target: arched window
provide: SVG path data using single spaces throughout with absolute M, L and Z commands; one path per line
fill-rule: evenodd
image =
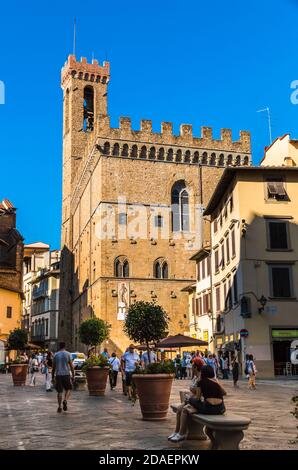
M 243 165 L 249 165 L 249 157 L 247 156 L 245 156 L 243 160 Z
M 109 142 L 105 142 L 104 147 L 103 153 L 106 155 L 109 155 L 110 153 L 110 144 Z
M 176 157 L 175 161 L 177 162 L 181 162 L 182 158 L 182 153 L 181 149 L 178 149 L 176 153 Z
M 177 231 L 189 231 L 189 196 L 184 180 L 180 180 L 175 183 L 172 189 L 171 197 L 172 211 L 172 231 L 176 232 Z
M 84 100 L 83 121 L 83 129 L 86 131 L 92 131 L 94 126 L 94 91 L 92 87 L 87 85 L 84 89 Z
M 129 264 L 127 260 L 126 259 L 123 263 L 123 277 L 125 278 L 129 277 Z
M 218 165 L 220 166 L 224 166 L 224 154 L 220 154 L 219 159 Z
M 168 277 L 168 265 L 167 261 L 163 258 L 158 258 L 154 263 L 153 269 L 154 273 L 154 278 L 159 279 L 167 279 Z
M 129 263 L 126 257 L 124 256 L 120 256 L 116 258 L 114 264 L 114 271 L 115 277 L 120 278 L 128 278 L 129 276 Z
M 187 164 L 188 162 L 189 164 L 190 160 L 191 155 L 190 150 L 186 150 L 184 156 L 184 160 Z
M 173 149 L 170 148 L 167 153 L 167 161 L 173 161 Z
M 199 152 L 197 151 L 195 151 L 193 155 L 193 163 L 198 163 L 199 161 Z
M 210 164 L 211 166 L 215 166 L 216 164 L 216 154 L 214 153 L 212 153 L 210 159 Z
M 230 155 L 228 155 L 227 160 L 227 165 L 230 166 L 232 165 L 233 161 L 233 157 L 230 153 Z
M 129 149 L 128 144 L 124 144 L 122 149 L 122 153 L 121 155 L 125 157 L 128 157 L 128 153 Z
M 131 157 L 133 158 L 137 158 L 138 156 L 138 149 L 137 145 L 133 145 L 131 151 Z
M 144 146 L 141 148 L 140 157 L 141 158 L 142 158 L 146 159 L 147 155 L 147 150 L 146 146 Z
M 162 277 L 163 279 L 167 279 L 168 277 L 168 263 L 165 261 L 162 266 Z
M 113 156 L 119 156 L 120 148 L 119 149 L 119 144 L 117 143 L 115 143 L 113 149 Z
M 201 164 L 203 165 L 207 165 L 208 161 L 208 157 L 207 152 L 204 152 L 202 156 L 202 159 Z
M 155 159 L 155 147 L 151 147 L 150 150 L 149 155 L 149 159 Z
M 241 164 L 241 157 L 239 154 L 236 158 L 235 162 L 237 166 L 240 166 Z
M 158 155 L 158 159 L 160 160 L 164 160 L 164 153 L 165 155 L 164 149 L 162 146 L 159 150 Z

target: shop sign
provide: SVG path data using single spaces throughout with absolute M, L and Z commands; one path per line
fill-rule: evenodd
M 272 337 L 275 338 L 298 338 L 298 329 L 280 329 L 282 330 L 273 329 L 272 332 Z

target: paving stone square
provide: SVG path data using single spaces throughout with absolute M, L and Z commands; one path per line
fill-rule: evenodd
M 11 375 L 0 375 L 0 449 L 11 449 L 15 450 L 40 449 L 58 450 L 63 449 L 105 450 L 180 449 L 208 449 L 208 441 L 187 441 L 181 444 L 172 444 L 167 441 L 167 436 L 173 431 L 175 424 L 175 415 L 169 410 L 167 421 L 161 422 L 146 422 L 142 420 L 138 402 L 133 406 L 122 393 L 120 383 L 115 391 L 111 391 L 107 388 L 105 397 L 89 397 L 88 391 L 73 391 L 68 413 L 57 414 L 56 392 L 46 393 L 44 385 L 44 377 L 39 374 L 36 387 L 13 387 Z M 241 381 L 239 389 L 234 389 L 231 380 L 223 382 L 228 394 L 225 401 L 227 410 L 240 415 L 250 417 L 252 421 L 241 444 L 241 449 L 254 450 L 298 450 L 297 435 L 297 420 L 290 414 L 294 407 L 290 400 L 297 392 L 297 381 L 258 381 L 257 391 L 249 391 L 245 381 Z M 179 403 L 179 391 L 189 388 L 189 380 L 174 381 L 170 403 Z

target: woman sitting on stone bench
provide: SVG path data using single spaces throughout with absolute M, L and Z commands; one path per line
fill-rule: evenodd
M 200 414 L 219 415 L 224 414 L 225 408 L 223 397 L 227 393 L 215 377 L 213 366 L 203 366 L 201 370 L 201 375 L 195 386 L 191 387 L 192 395 L 184 401 L 186 402 L 179 407 L 178 406 L 176 418 L 177 419 L 175 432 L 168 438 L 171 442 L 178 442 L 186 439 L 189 414 L 200 413 Z

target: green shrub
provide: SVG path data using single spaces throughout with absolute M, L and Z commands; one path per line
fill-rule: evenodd
M 14 330 L 10 332 L 8 339 L 8 343 L 9 349 L 15 350 L 19 351 L 25 349 L 26 346 L 28 341 L 28 334 L 26 330 L 19 328 L 15 328 Z
M 168 323 L 168 318 L 165 310 L 154 302 L 138 301 L 131 305 L 127 314 L 124 325 L 124 332 L 128 335 L 130 339 L 141 344 L 145 343 L 147 348 L 149 363 L 150 361 L 149 346 L 150 342 L 157 342 L 167 335 Z
M 162 362 L 151 363 L 146 366 L 145 369 L 140 368 L 139 367 L 135 373 L 140 374 L 174 374 L 175 372 L 175 367 L 174 363 L 170 360 L 166 360 L 168 361 Z
M 103 341 L 109 337 L 109 327 L 107 323 L 101 319 L 97 318 L 93 318 L 83 321 L 79 328 L 79 335 L 80 341 L 84 344 L 88 346 L 96 346 L 100 345 Z
M 107 367 L 111 367 L 110 363 L 108 362 L 108 358 L 105 356 L 101 354 L 99 356 L 93 355 L 85 361 L 85 362 L 82 368 L 82 369 L 85 373 L 88 369 L 96 366 L 102 368 Z

